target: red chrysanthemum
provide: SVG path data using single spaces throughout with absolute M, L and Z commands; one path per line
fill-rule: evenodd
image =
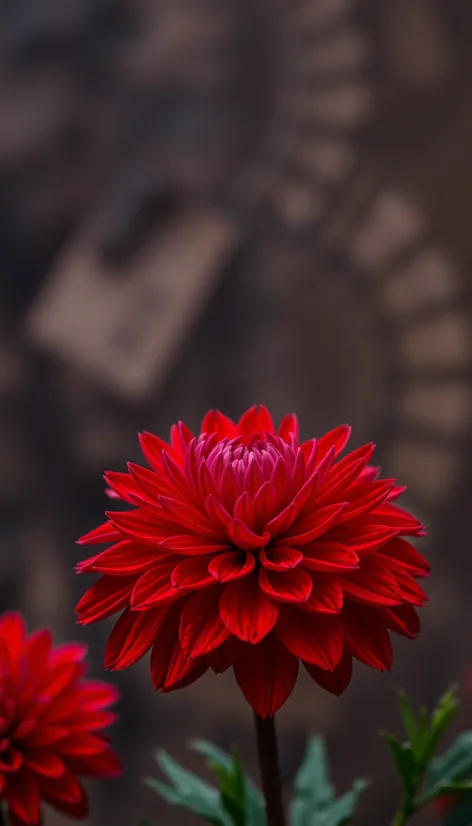
M 237 682 L 249 703 L 262 716 L 271 716 L 286 701 L 296 682 L 300 659 L 311 676 L 326 689 L 340 694 L 350 681 L 353 657 L 381 671 L 391 669 L 392 654 L 389 629 L 413 639 L 420 629 L 415 607 L 425 604 L 426 596 L 415 580 L 429 572 L 429 565 L 404 537 L 424 535 L 423 527 L 414 517 L 391 502 L 403 492 L 392 479 L 377 481 L 378 469 L 368 466 L 375 446 L 370 443 L 339 459 L 351 433 L 348 426 L 339 427 L 321 438 L 299 443 L 297 417 L 286 415 L 276 434 L 271 417 L 265 407 L 252 407 L 237 424 L 217 411 L 208 413 L 196 438 L 182 422 L 172 428 L 170 445 L 148 432 L 140 436 L 141 447 L 151 469 L 129 463 L 128 473 L 105 473 L 110 495 L 135 507 L 123 512 L 109 512 L 107 522 L 79 540 L 85 544 L 114 543 L 107 550 L 79 564 L 79 572 L 100 572 L 102 576 L 81 599 L 77 609 L 79 622 L 86 624 L 123 611 L 110 636 L 106 653 L 106 667 L 119 670 L 133 664 L 152 647 L 151 671 L 155 687 L 167 691 L 190 684 L 210 667 L 220 673 L 233 666 Z
M 50 630 L 40 630 L 28 637 L 22 617 L 17 613 L 7 613 L 0 618 L 0 800 L 6 801 L 12 826 L 35 826 L 40 823 L 40 803 L 45 802 L 73 817 L 81 818 L 87 815 L 87 797 L 79 780 L 80 776 L 111 777 L 120 772 L 120 764 L 101 731 L 116 718 L 107 708 L 117 700 L 117 691 L 109 684 L 82 679 L 87 669 L 83 660 L 87 650 L 83 645 L 75 644 L 53 647 Z

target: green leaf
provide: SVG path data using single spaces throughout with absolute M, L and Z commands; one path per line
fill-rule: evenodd
M 466 780 L 468 775 L 472 774 L 472 730 L 460 734 L 448 750 L 431 762 L 426 782 L 425 789 L 418 802 L 422 805 L 445 791 L 453 783 Z
M 231 816 L 236 826 L 246 826 L 246 804 L 245 779 L 237 752 L 234 749 L 231 771 L 224 774 L 222 772 L 220 787 L 222 802 L 225 808 Z
M 350 821 L 355 813 L 359 796 L 365 789 L 368 785 L 368 781 L 360 779 L 355 781 L 351 790 L 345 794 L 333 801 L 322 811 L 315 813 L 311 821 L 310 826 L 342 826 Z
M 452 721 L 459 706 L 459 700 L 456 687 L 452 685 L 440 698 L 432 716 L 429 729 L 423 737 L 422 748 L 418 757 L 418 761 L 423 771 L 425 769 L 432 758 L 441 737 Z
M 334 798 L 334 789 L 330 781 L 328 764 L 325 744 L 323 738 L 319 737 L 312 737 L 309 741 L 303 760 L 297 773 L 294 782 L 294 787 L 295 793 L 303 795 L 307 794 L 314 798 L 319 806 L 324 805 Z
M 166 753 L 161 751 L 156 754 L 156 760 L 162 771 L 174 786 L 169 786 L 157 779 L 149 778 L 144 782 L 171 805 L 179 805 L 218 826 L 233 826 L 232 821 L 222 805 L 218 789 L 185 769 Z
M 410 801 L 415 790 L 418 779 L 417 774 L 417 767 L 412 748 L 410 743 L 402 743 L 390 733 L 382 733 L 387 740 L 392 755 L 400 777 L 403 792 L 406 800 Z
M 262 794 L 252 781 L 243 771 L 237 753 L 229 754 L 208 741 L 199 739 L 190 741 L 190 747 L 207 758 L 207 765 L 218 777 L 223 803 L 237 825 L 243 821 L 246 826 L 266 826 L 265 802 Z
M 412 746 L 413 751 L 416 751 L 415 746 L 418 736 L 418 727 L 412 707 L 409 700 L 403 690 L 398 692 L 398 699 L 400 710 L 406 733 Z
M 361 780 L 356 781 L 350 791 L 335 800 L 335 791 L 331 782 L 325 746 L 322 738 L 317 737 L 310 740 L 303 760 L 294 782 L 294 794 L 290 808 L 290 820 L 291 826 L 341 826 L 349 821 L 354 813 L 359 795 L 367 787 L 367 781 Z
M 198 753 L 207 758 L 207 764 L 210 769 L 214 771 L 217 768 L 222 769 L 227 772 L 231 772 L 233 764 L 233 757 L 212 743 L 203 739 L 193 739 L 189 741 L 189 747 Z

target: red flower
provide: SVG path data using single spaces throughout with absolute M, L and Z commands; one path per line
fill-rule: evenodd
M 297 417 L 286 415 L 276 434 L 267 409 L 252 407 L 237 424 L 217 411 L 207 413 L 197 438 L 181 423 L 172 428 L 170 445 L 148 432 L 140 435 L 141 448 L 152 470 L 130 463 L 127 474 L 110 472 L 105 475 L 111 495 L 135 507 L 129 511 L 108 513 L 107 522 L 79 540 L 85 544 L 113 543 L 108 549 L 78 565 L 78 570 L 103 574 L 77 605 L 78 621 L 85 625 L 123 610 L 108 641 L 105 665 L 118 670 L 133 664 L 152 647 L 151 671 L 155 687 L 167 691 L 190 684 L 210 667 L 219 673 L 233 665 L 237 682 L 249 703 L 262 716 L 272 716 L 288 697 L 296 681 L 300 659 L 312 678 L 329 691 L 340 694 L 351 680 L 352 656 L 381 671 L 391 669 L 392 655 L 389 629 L 414 639 L 420 629 L 415 607 L 425 604 L 426 596 L 414 579 L 428 574 L 430 566 L 404 537 L 424 535 L 423 527 L 414 517 L 391 502 L 404 491 L 391 479 L 377 481 L 377 469 L 368 466 L 375 445 L 366 445 L 338 460 L 351 432 L 346 425 L 319 438 L 299 443 Z
M 87 815 L 87 798 L 78 777 L 83 776 L 110 777 L 120 772 L 120 765 L 101 730 L 116 718 L 107 708 L 117 700 L 117 691 L 106 683 L 84 680 L 86 647 L 75 643 L 53 648 L 50 630 L 40 630 L 28 637 L 20 613 L 7 613 L 0 618 L 0 800 L 6 801 L 12 826 L 36 826 L 40 821 L 40 806 L 42 801 L 73 817 L 81 818 Z

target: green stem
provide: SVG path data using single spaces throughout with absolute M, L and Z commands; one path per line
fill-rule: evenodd
M 267 821 L 267 826 L 285 826 L 285 817 L 282 798 L 282 791 L 279 767 L 277 742 L 274 717 L 270 718 L 262 718 L 254 714 L 257 743 L 258 755 L 262 784 L 266 805 Z

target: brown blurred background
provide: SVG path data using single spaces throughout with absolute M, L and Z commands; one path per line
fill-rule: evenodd
M 452 678 L 462 681 L 472 655 L 469 605 L 472 570 L 469 532 L 472 444 L 469 434 L 472 385 L 472 99 L 472 5 L 470 0 L 79 0 L 0 0 L 0 608 L 22 607 L 31 626 L 50 623 L 59 639 L 75 636 L 89 642 L 97 676 L 108 627 L 74 628 L 73 606 L 87 583 L 72 573 L 81 552 L 74 539 L 98 523 L 106 506 L 101 474 L 138 458 L 136 430 L 151 429 L 164 436 L 179 417 L 196 429 L 206 409 L 215 405 L 235 417 L 255 401 L 267 404 L 276 416 L 297 410 L 305 438 L 348 420 L 354 425 L 354 445 L 376 438 L 383 470 L 409 484 L 408 504 L 430 527 L 425 549 L 435 565 L 423 633 L 416 644 L 397 640 L 393 676 L 377 675 L 360 666 L 344 698 L 330 698 L 305 678 L 278 717 L 287 785 L 300 759 L 308 730 L 326 733 L 338 788 L 344 790 L 356 775 L 376 776 L 358 820 L 368 826 L 389 822 L 397 792 L 379 727 L 396 726 L 395 687 L 402 683 L 416 702 L 431 703 Z M 248 768 L 256 774 L 250 713 L 229 676 L 206 678 L 185 691 L 163 697 L 152 692 L 146 662 L 115 678 L 124 693 L 115 738 L 127 764 L 124 782 L 94 787 L 94 825 L 132 826 L 144 812 L 162 824 L 190 824 L 193 819 L 160 803 L 140 782 L 153 768 L 150 751 L 159 744 L 196 769 L 199 764 L 184 748 L 188 736 L 212 737 L 226 747 L 238 739 Z M 472 702 L 466 699 L 459 723 L 471 725 Z

